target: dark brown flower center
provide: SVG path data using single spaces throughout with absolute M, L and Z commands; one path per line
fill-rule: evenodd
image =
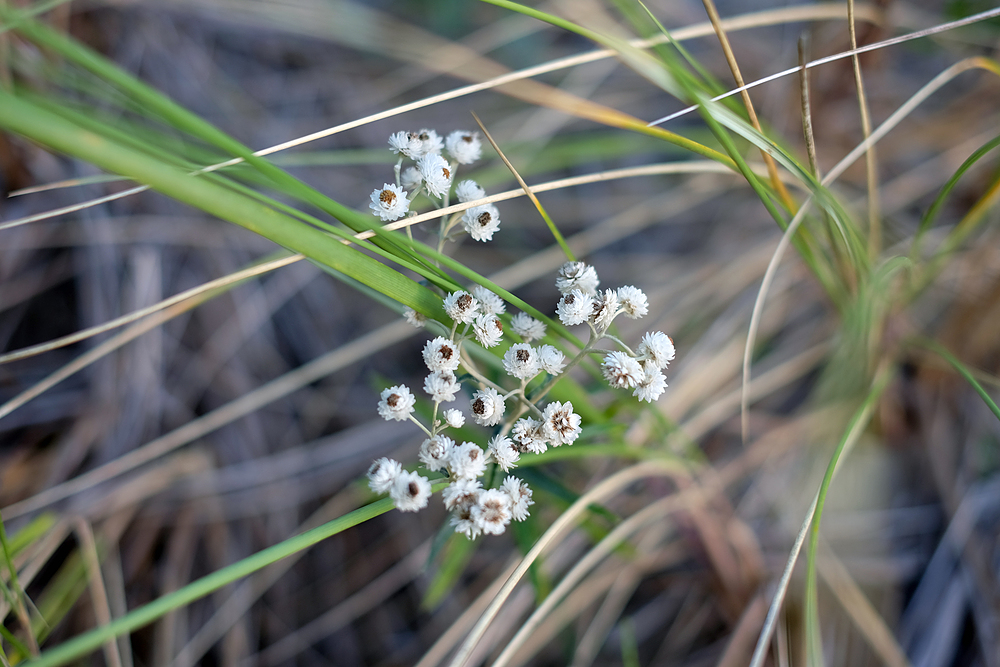
M 395 193 L 387 189 L 383 189 L 380 194 L 379 199 L 381 203 L 387 205 L 391 205 L 396 199 Z
M 465 310 L 471 307 L 473 297 L 468 294 L 462 294 L 457 300 L 456 304 L 460 310 Z
M 483 212 L 477 217 L 477 221 L 479 225 L 485 227 L 490 223 L 492 215 L 488 212 Z
M 472 409 L 474 413 L 478 415 L 482 415 L 486 413 L 486 408 L 485 403 L 482 398 L 477 398 L 472 405 Z
M 451 359 L 453 355 L 453 350 L 449 346 L 443 345 L 439 351 L 439 355 L 442 359 L 447 360 Z
M 400 399 L 399 395 L 394 393 L 390 395 L 387 399 L 387 404 L 391 407 L 396 407 Z
M 419 485 L 415 482 L 411 481 L 408 486 L 408 491 L 409 495 L 414 496 L 419 495 L 420 490 Z
M 517 350 L 516 357 L 517 361 L 524 363 L 530 361 L 530 352 L 522 348 Z

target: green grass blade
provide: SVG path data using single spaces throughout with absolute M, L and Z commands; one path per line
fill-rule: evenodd
M 1000 421 L 1000 409 L 981 385 L 975 378 L 969 368 L 948 351 L 946 348 L 934 341 L 925 339 L 918 342 L 920 344 L 939 355 L 955 368 L 955 369 L 973 388 L 979 395 L 987 406 Z
M 940 192 L 922 218 L 916 235 L 914 239 L 914 247 L 918 245 L 922 236 L 932 225 L 948 196 L 966 171 L 988 153 L 1000 144 L 1000 135 L 986 143 L 967 158 L 959 168 L 942 188 Z

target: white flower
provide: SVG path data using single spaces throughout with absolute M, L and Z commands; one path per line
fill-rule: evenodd
M 408 211 L 409 205 L 406 192 L 396 185 L 385 183 L 382 189 L 376 189 L 372 192 L 370 206 L 374 214 L 379 216 L 382 221 L 393 221 L 405 216 Z
M 614 318 L 619 313 L 619 302 L 616 291 L 611 289 L 607 289 L 598 294 L 594 301 L 589 319 L 599 333 L 604 333 L 610 326 Z
M 675 348 L 671 338 L 662 332 L 657 331 L 655 332 L 647 332 L 643 337 L 637 349 L 637 355 L 640 360 L 652 362 L 659 369 L 663 369 L 675 358 Z
M 525 343 L 518 343 L 510 347 L 505 353 L 503 359 L 503 365 L 506 372 L 513 377 L 522 380 L 529 380 L 539 373 L 539 359 L 535 349 L 531 346 Z
M 511 502 L 511 510 L 512 518 L 516 521 L 523 521 L 529 516 L 528 507 L 533 504 L 532 497 L 532 491 L 525 482 L 513 476 L 509 476 L 505 479 L 502 489 L 510 496 Z
M 403 131 L 399 131 L 390 135 L 388 142 L 393 153 L 400 154 L 413 158 L 413 150 L 420 148 L 420 143 L 416 138 L 415 134 Z
M 459 428 L 463 426 L 465 422 L 465 416 L 459 409 L 448 409 L 443 412 L 443 417 L 446 424 L 450 427 L 455 428 Z
M 501 321 L 495 314 L 482 314 L 477 316 L 473 324 L 474 333 L 478 341 L 485 347 L 490 348 L 496 346 L 501 341 L 503 334 L 503 326 Z
M 650 403 L 658 399 L 662 394 L 667 386 L 665 378 L 662 372 L 648 361 L 644 366 L 644 376 L 640 383 L 637 384 L 633 392 L 633 396 Z
M 547 439 L 552 446 L 558 446 L 564 444 L 572 444 L 577 438 L 581 431 L 581 417 L 573 412 L 572 402 L 561 403 L 553 402 L 546 406 L 544 413 L 544 430 Z
M 474 421 L 478 424 L 485 426 L 493 426 L 497 424 L 502 420 L 505 410 L 505 403 L 503 398 L 494 388 L 485 388 L 474 393 L 471 406 Z
M 420 173 L 416 168 L 411 166 L 402 171 L 400 179 L 402 187 L 408 191 L 416 190 L 423 183 L 423 178 Z
M 436 471 L 446 468 L 455 445 L 453 440 L 445 436 L 439 434 L 431 438 L 424 440 L 419 451 L 418 457 L 428 471 Z
M 617 289 L 617 295 L 624 313 L 628 317 L 632 319 L 637 319 L 642 317 L 648 313 L 648 301 L 646 296 L 641 289 L 632 286 L 624 286 Z
M 405 512 L 415 512 L 427 505 L 431 492 L 431 486 L 428 480 L 414 472 L 403 472 L 396 479 L 388 492 L 398 510 Z
M 458 182 L 455 188 L 455 195 L 460 203 L 465 203 L 484 198 L 486 194 L 485 190 L 477 183 L 473 180 L 468 179 Z
M 395 480 L 402 472 L 402 467 L 399 462 L 389 458 L 383 457 L 374 461 L 371 465 L 367 473 L 369 481 L 369 486 L 373 492 L 381 494 L 388 492 Z
M 469 293 L 462 291 L 458 291 L 450 294 L 443 300 L 443 306 L 447 314 L 457 323 L 468 323 L 474 320 L 479 311 L 479 305 L 477 300 Z
M 440 155 L 433 153 L 422 156 L 417 163 L 417 168 L 423 178 L 428 192 L 435 197 L 442 197 L 447 193 L 451 186 L 453 175 L 450 165 Z
M 450 523 L 454 528 L 456 533 L 465 534 L 468 539 L 473 540 L 477 538 L 481 533 L 481 529 L 473 518 L 471 510 L 475 503 L 461 507 L 451 515 Z
M 582 262 L 569 261 L 563 264 L 559 270 L 556 281 L 556 286 L 560 293 L 567 294 L 577 288 L 585 294 L 595 294 L 600 281 L 594 267 Z
M 448 511 L 454 511 L 463 506 L 470 507 L 478 501 L 478 497 L 482 487 L 479 479 L 460 479 L 454 482 L 444 489 L 442 493 L 442 498 L 445 506 Z
M 480 493 L 477 504 L 473 506 L 471 511 L 472 517 L 484 533 L 498 535 L 503 533 L 507 524 L 511 522 L 511 499 L 509 494 L 497 489 L 490 489 Z
M 593 297 L 580 291 L 579 289 L 576 289 L 563 295 L 557 306 L 556 311 L 562 323 L 568 326 L 577 325 L 587 321 L 592 311 L 593 303 Z
M 425 326 L 427 319 L 423 314 L 418 312 L 411 308 L 407 307 L 404 311 L 404 319 L 412 326 L 416 328 L 422 328 Z
M 481 476 L 485 473 L 487 461 L 484 452 L 475 442 L 465 442 L 452 448 L 448 463 L 448 467 L 451 474 L 455 479 L 474 479 Z
M 419 132 L 410 134 L 410 157 L 417 159 L 424 156 L 432 154 L 439 154 L 443 147 L 443 143 L 440 137 L 434 130 L 428 129 L 421 129 Z
M 449 371 L 454 372 L 458 367 L 460 363 L 460 357 L 458 349 L 454 342 L 447 338 L 439 336 L 425 343 L 422 353 L 423 358 L 429 370 L 434 371 Z
M 445 146 L 450 155 L 460 164 L 471 164 L 480 158 L 481 154 L 481 141 L 477 132 L 457 131 L 453 131 L 445 140 Z
M 612 351 L 606 355 L 602 363 L 604 377 L 612 388 L 632 388 L 642 381 L 644 374 L 642 367 L 636 359 L 620 351 Z
M 405 385 L 398 385 L 386 389 L 381 392 L 378 412 L 381 417 L 386 420 L 406 421 L 414 411 L 415 397 Z
M 478 284 L 473 290 L 473 294 L 480 303 L 481 312 L 492 314 L 504 314 L 506 307 L 502 298 L 485 287 Z
M 499 230 L 500 223 L 499 212 L 496 206 L 489 203 L 467 209 L 464 214 L 462 220 L 465 229 L 474 240 L 485 242 L 491 240 L 494 233 Z
M 535 340 L 539 340 L 545 336 L 546 329 L 546 325 L 542 322 L 532 317 L 526 313 L 521 312 L 513 316 L 511 322 L 511 327 L 525 342 L 529 343 Z
M 538 454 L 545 452 L 547 449 L 547 439 L 545 435 L 544 426 L 543 422 L 538 421 L 530 417 L 524 417 L 516 422 L 511 431 L 511 436 L 517 444 L 520 451 L 525 451 Z
M 452 372 L 447 370 L 433 371 L 425 378 L 424 389 L 431 397 L 435 403 L 455 401 L 455 394 L 460 390 L 461 386 Z
M 552 345 L 542 345 L 537 349 L 540 367 L 544 371 L 554 376 L 562 372 L 566 364 L 565 357 L 561 351 Z
M 519 453 L 515 448 L 510 438 L 498 434 L 489 440 L 488 445 L 492 457 L 502 469 L 506 472 L 512 467 L 516 467 L 516 463 L 519 458 Z

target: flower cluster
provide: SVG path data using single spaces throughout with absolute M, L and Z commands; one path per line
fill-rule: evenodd
M 481 534 L 502 534 L 509 523 L 526 519 L 533 492 L 519 477 L 508 475 L 497 488 L 484 488 L 482 481 L 491 465 L 508 474 L 525 453 L 541 454 L 551 447 L 573 444 L 581 434 L 581 419 L 570 402 L 545 401 L 546 394 L 561 376 L 590 355 L 602 355 L 603 374 L 613 388 L 632 389 L 634 397 L 651 402 L 662 394 L 666 386 L 662 371 L 675 356 L 672 340 L 661 332 L 646 333 L 634 352 L 607 330 L 619 314 L 636 319 L 648 313 L 648 301 L 640 289 L 630 286 L 599 292 L 599 279 L 593 267 L 580 262 L 567 262 L 560 270 L 555 284 L 562 294 L 556 313 L 565 326 L 587 323 L 591 331 L 590 341 L 568 361 L 564 352 L 552 344 L 536 344 L 546 337 L 546 324 L 524 312 L 509 317 L 509 329 L 517 337 L 502 354 L 502 366 L 514 387 L 509 390 L 487 378 L 463 348 L 473 340 L 485 348 L 497 347 L 504 340 L 506 303 L 499 296 L 482 286 L 447 294 L 442 305 L 451 322 L 444 334 L 427 341 L 421 353 L 428 372 L 423 385 L 433 404 L 433 414 L 427 426 L 414 417 L 416 397 L 405 385 L 390 386 L 381 393 L 377 411 L 386 420 L 412 420 L 427 434 L 417 454 L 421 467 L 449 482 L 441 495 L 455 531 L 473 539 Z M 406 472 L 398 461 L 382 458 L 373 463 L 367 475 L 373 492 L 389 494 L 400 511 L 416 511 L 426 506 L 431 494 L 431 480 L 415 472 Z M 463 382 L 470 383 L 468 413 L 474 423 L 494 430 L 485 447 L 470 441 L 458 443 L 445 432 L 465 425 L 465 413 L 455 408 L 444 409 L 442 404 L 454 402 L 463 391 Z M 431 324 L 410 310 L 406 318 L 419 326 Z M 605 350 L 596 346 L 608 339 L 621 349 Z M 412 150 L 400 132 L 399 149 Z
M 422 129 L 417 132 L 398 131 L 389 137 L 389 148 L 399 156 L 395 169 L 395 184 L 385 183 L 371 193 L 369 208 L 384 222 L 394 221 L 408 214 L 410 204 L 422 191 L 437 205 L 448 206 L 454 184 L 454 195 L 460 204 L 485 198 L 486 192 L 475 181 L 467 179 L 455 183 L 458 165 L 469 165 L 481 158 L 482 142 L 478 133 L 461 130 L 454 131 L 443 139 L 433 129 Z M 476 241 L 489 241 L 500 226 L 499 210 L 493 204 L 487 203 L 469 208 L 449 219 L 442 219 L 441 232 L 442 240 L 460 221 L 465 231 Z M 412 165 L 402 168 L 406 159 L 412 161 Z

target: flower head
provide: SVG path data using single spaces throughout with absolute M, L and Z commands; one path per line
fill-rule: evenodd
M 444 489 L 442 496 L 445 506 L 448 511 L 454 511 L 458 508 L 464 505 L 471 507 L 471 505 L 476 503 L 482 487 L 480 481 L 475 478 L 470 479 L 460 479 L 454 482 Z
M 406 421 L 414 411 L 415 397 L 405 385 L 397 385 L 386 389 L 381 392 L 378 408 L 379 415 L 386 420 Z
M 431 486 L 428 480 L 414 472 L 402 472 L 395 480 L 389 490 L 389 494 L 398 510 L 405 512 L 415 512 L 427 505 L 431 492 Z
M 526 313 L 522 312 L 513 316 L 511 320 L 511 328 L 516 333 L 527 343 L 544 338 L 546 330 L 546 325 L 542 322 L 532 317 Z
M 419 453 L 419 459 L 428 471 L 435 471 L 443 469 L 447 467 L 455 444 L 453 440 L 440 434 L 423 441 Z
M 460 363 L 460 357 L 458 349 L 454 342 L 449 339 L 439 336 L 425 343 L 422 353 L 423 358 L 429 370 L 434 371 L 449 371 L 454 372 L 458 367 Z
M 374 190 L 371 195 L 371 201 L 369 205 L 375 215 L 379 216 L 382 221 L 393 221 L 405 216 L 409 208 L 409 201 L 406 193 L 401 187 L 391 184 L 385 183 L 383 188 Z
M 389 458 L 383 457 L 374 461 L 369 468 L 367 476 L 369 480 L 369 486 L 373 492 L 381 494 L 388 492 L 395 480 L 402 472 L 402 467 L 399 462 Z
M 453 409 L 448 409 L 443 412 L 443 417 L 446 424 L 450 427 L 455 428 L 459 428 L 463 426 L 465 422 L 465 416 L 460 410 L 452 408 Z
M 416 159 L 428 155 L 440 153 L 443 147 L 443 143 L 439 135 L 433 129 L 421 129 L 419 132 L 410 134 L 410 152 L 409 157 Z
M 473 324 L 474 333 L 477 339 L 484 347 L 490 348 L 496 346 L 501 341 L 503 333 L 503 326 L 501 321 L 495 314 L 483 314 L 477 316 Z
M 456 377 L 451 371 L 445 370 L 440 371 L 433 371 L 425 378 L 424 387 L 425 391 L 429 394 L 435 403 L 455 401 L 455 395 L 462 388 Z
M 502 420 L 505 410 L 505 403 L 503 397 L 493 388 L 480 389 L 474 393 L 471 405 L 473 418 L 476 423 L 485 426 L 493 426 L 497 424 Z
M 557 306 L 556 311 L 562 323 L 568 326 L 580 324 L 588 320 L 593 308 L 593 297 L 580 291 L 579 289 L 573 289 L 572 291 L 563 295 Z
M 507 524 L 511 522 L 511 499 L 509 494 L 497 489 L 490 489 L 480 493 L 477 504 L 472 507 L 472 517 L 484 533 L 498 535 L 503 533 Z
M 552 402 L 545 407 L 543 424 L 546 437 L 552 446 L 559 446 L 563 444 L 572 444 L 577 438 L 581 431 L 581 417 L 573 412 L 573 407 L 571 402 L 562 403 Z
M 619 313 L 619 302 L 616 291 L 611 289 L 606 289 L 596 295 L 592 307 L 592 311 L 590 315 L 589 320 L 598 332 L 603 333 L 609 328 L 614 318 Z
M 511 497 L 511 512 L 513 520 L 518 521 L 523 521 L 529 516 L 528 507 L 533 504 L 532 497 L 532 491 L 524 481 L 512 476 L 508 476 L 505 480 L 502 488 Z
M 565 355 L 557 348 L 551 345 L 543 345 L 538 348 L 538 356 L 541 369 L 547 373 L 554 376 L 562 372 L 566 364 Z
M 390 135 L 388 142 L 393 153 L 400 154 L 413 158 L 413 150 L 420 147 L 419 140 L 415 141 L 415 135 L 409 132 L 399 131 Z
M 407 307 L 404 311 L 403 315 L 408 324 L 416 328 L 422 328 L 426 325 L 427 319 L 424 315 L 411 308 Z
M 479 305 L 477 300 L 469 293 L 462 291 L 458 291 L 450 294 L 443 300 L 443 306 L 447 314 L 457 323 L 468 323 L 474 320 L 479 311 Z
M 538 354 L 533 347 L 525 343 L 518 343 L 510 347 L 504 354 L 503 363 L 505 371 L 511 376 L 521 380 L 529 380 L 538 374 L 540 366 Z
M 408 167 L 401 172 L 400 181 L 402 187 L 408 191 L 415 190 L 423 183 L 423 178 L 420 173 L 419 170 L 414 167 Z
M 571 261 L 563 264 L 558 273 L 556 281 L 556 288 L 563 294 L 568 294 L 576 288 L 585 294 L 595 294 L 600 281 L 594 267 L 582 262 Z
M 462 220 L 465 229 L 474 240 L 485 242 L 491 240 L 494 233 L 499 230 L 500 224 L 499 212 L 496 206 L 488 203 L 470 208 L 465 211 Z
M 511 436 L 520 451 L 539 454 L 547 451 L 547 438 L 545 434 L 544 423 L 536 420 L 530 417 L 525 417 L 520 419 L 516 422 L 511 430 Z
M 502 435 L 496 435 L 489 441 L 488 446 L 491 456 L 506 473 L 510 468 L 515 467 L 519 457 L 519 452 L 515 448 L 510 438 Z
M 620 351 L 612 351 L 606 355 L 602 363 L 604 377 L 612 388 L 632 388 L 642 381 L 644 374 L 642 367 L 636 359 Z
M 486 468 L 486 456 L 483 451 L 475 442 L 464 442 L 452 448 L 448 463 L 448 467 L 452 476 L 457 479 L 474 479 L 484 475 Z
M 449 154 L 460 164 L 471 164 L 480 158 L 481 154 L 481 141 L 477 132 L 459 131 L 453 131 L 445 140 L 445 146 Z
M 455 187 L 455 195 L 460 203 L 465 203 L 484 198 L 486 194 L 485 190 L 474 181 L 469 178 L 458 183 Z
M 650 362 L 659 369 L 664 369 L 675 356 L 675 348 L 672 339 L 661 331 L 647 332 L 643 337 L 637 349 L 637 355 L 640 360 Z
M 504 314 L 506 307 L 502 298 L 485 287 L 478 285 L 473 290 L 473 294 L 479 302 L 480 306 L 482 312 L 492 314 Z
M 417 162 L 417 167 L 429 193 L 436 197 L 443 197 L 451 187 L 453 176 L 450 165 L 438 154 L 433 153 L 422 156 Z
M 658 399 L 662 394 L 667 386 L 665 378 L 662 372 L 648 361 L 644 366 L 644 374 L 642 379 L 636 386 L 633 392 L 633 396 L 650 403 Z
M 648 301 L 646 296 L 642 290 L 633 286 L 624 286 L 617 289 L 617 295 L 623 311 L 626 316 L 632 319 L 639 319 L 648 313 Z

